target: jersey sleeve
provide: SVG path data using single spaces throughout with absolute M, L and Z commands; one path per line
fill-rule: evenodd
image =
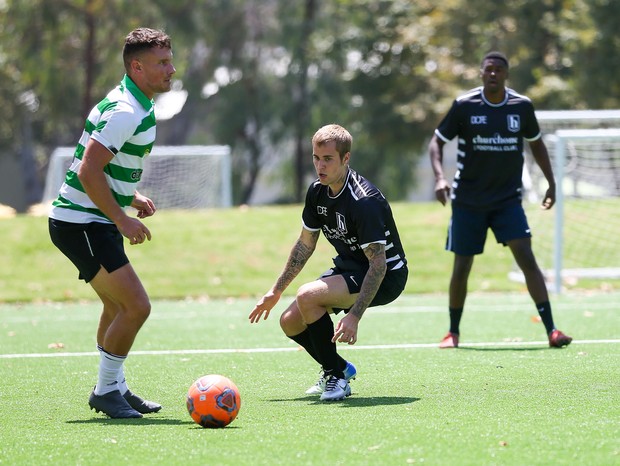
M 523 115 L 524 123 L 522 131 L 523 138 L 528 141 L 534 141 L 538 139 L 542 136 L 541 130 L 535 114 L 535 110 L 533 104 L 529 101 L 525 103 L 525 109 Z
M 386 244 L 386 217 L 385 201 L 374 196 L 364 198 L 356 203 L 355 221 L 358 235 L 358 241 L 362 249 L 366 248 L 369 244 L 376 243 Z
M 311 231 L 316 231 L 321 230 L 322 224 L 318 216 L 316 197 L 317 197 L 316 193 L 314 188 L 315 184 L 312 184 L 307 191 L 306 198 L 303 211 L 302 212 L 302 220 L 304 228 L 305 228 Z
M 103 111 L 99 126 L 93 132 L 91 137 L 106 147 L 115 155 L 134 134 L 140 122 L 132 108 L 128 106 L 120 105 Z
M 444 117 L 435 131 L 436 135 L 445 142 L 448 142 L 458 135 L 461 126 L 460 115 L 460 107 L 455 99 L 448 113 Z

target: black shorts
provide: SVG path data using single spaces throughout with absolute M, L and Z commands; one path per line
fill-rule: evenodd
M 385 276 L 378 290 L 369 307 L 373 307 L 387 304 L 395 300 L 402 292 L 406 284 L 408 276 L 408 268 L 405 266 L 397 270 L 387 271 Z M 321 277 L 322 278 L 336 275 L 340 275 L 345 279 L 348 289 L 351 294 L 356 294 L 360 292 L 361 286 L 367 271 L 361 270 L 344 270 L 336 266 L 326 271 Z M 350 308 L 332 308 L 335 315 L 342 311 L 348 312 Z
M 109 274 L 130 262 L 124 251 L 123 238 L 116 225 L 96 222 L 82 224 L 65 222 L 50 218 L 48 223 L 50 236 L 53 243 L 62 253 L 66 255 L 77 268 L 79 272 L 78 278 L 90 283 L 102 266 Z
M 520 200 L 494 210 L 475 210 L 452 204 L 452 216 L 448 230 L 446 249 L 460 255 L 469 256 L 483 253 L 488 229 L 492 230 L 498 243 L 505 244 L 511 240 L 531 237 L 531 232 Z

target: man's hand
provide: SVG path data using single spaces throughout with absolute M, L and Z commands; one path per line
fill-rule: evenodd
M 151 240 L 151 234 L 149 230 L 140 220 L 126 216 L 121 220 L 116 223 L 117 226 L 122 235 L 129 239 L 131 245 L 143 243 L 146 240 Z
M 249 316 L 250 323 L 255 323 L 259 322 L 263 314 L 264 314 L 263 320 L 266 320 L 268 317 L 272 308 L 276 305 L 281 296 L 270 291 L 258 302 L 252 311 Z
M 340 320 L 337 325 L 335 331 L 334 335 L 331 341 L 334 343 L 338 341 L 339 342 L 346 343 L 352 345 L 356 343 L 358 330 L 359 318 L 351 314 L 348 314 Z
M 546 192 L 545 196 L 541 205 L 542 210 L 549 210 L 555 203 L 555 187 L 550 187 Z
M 445 179 L 441 178 L 442 179 L 437 180 L 435 184 L 435 194 L 436 198 L 441 204 L 445 206 L 450 196 L 450 192 L 451 190 L 449 185 Z
M 131 206 L 137 210 L 138 210 L 137 218 L 144 218 L 152 216 L 156 211 L 155 205 L 151 199 L 141 194 L 136 191 Z

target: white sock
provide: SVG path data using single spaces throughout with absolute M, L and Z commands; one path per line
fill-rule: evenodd
M 119 356 L 106 352 L 103 348 L 99 347 L 100 355 L 100 360 L 97 385 L 95 387 L 94 391 L 95 395 L 104 395 L 115 390 L 119 390 L 118 375 L 127 356 Z
M 122 365 L 118 372 L 117 376 L 118 388 L 121 394 L 122 395 L 123 395 L 128 391 L 128 387 L 126 381 L 124 373 L 124 369 Z

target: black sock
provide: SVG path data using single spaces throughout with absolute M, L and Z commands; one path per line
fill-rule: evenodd
M 331 341 L 334 334 L 334 330 L 332 321 L 328 313 L 325 313 L 320 319 L 313 323 L 308 325 L 307 329 L 315 352 L 326 374 L 333 375 L 339 378 L 344 378 L 343 369 L 346 363 L 337 353 L 336 344 Z
M 449 307 L 450 323 L 450 333 L 459 334 L 459 330 L 460 322 L 463 312 L 463 308 L 455 308 Z
M 550 334 L 554 329 L 555 331 L 555 326 L 553 320 L 550 302 L 546 301 L 541 303 L 536 304 L 536 307 L 543 323 L 546 329 L 547 334 Z
M 308 354 L 316 361 L 321 365 L 322 365 L 318 355 L 313 346 L 309 330 L 306 328 L 304 331 L 297 335 L 291 336 L 286 335 L 298 344 L 305 349 Z

